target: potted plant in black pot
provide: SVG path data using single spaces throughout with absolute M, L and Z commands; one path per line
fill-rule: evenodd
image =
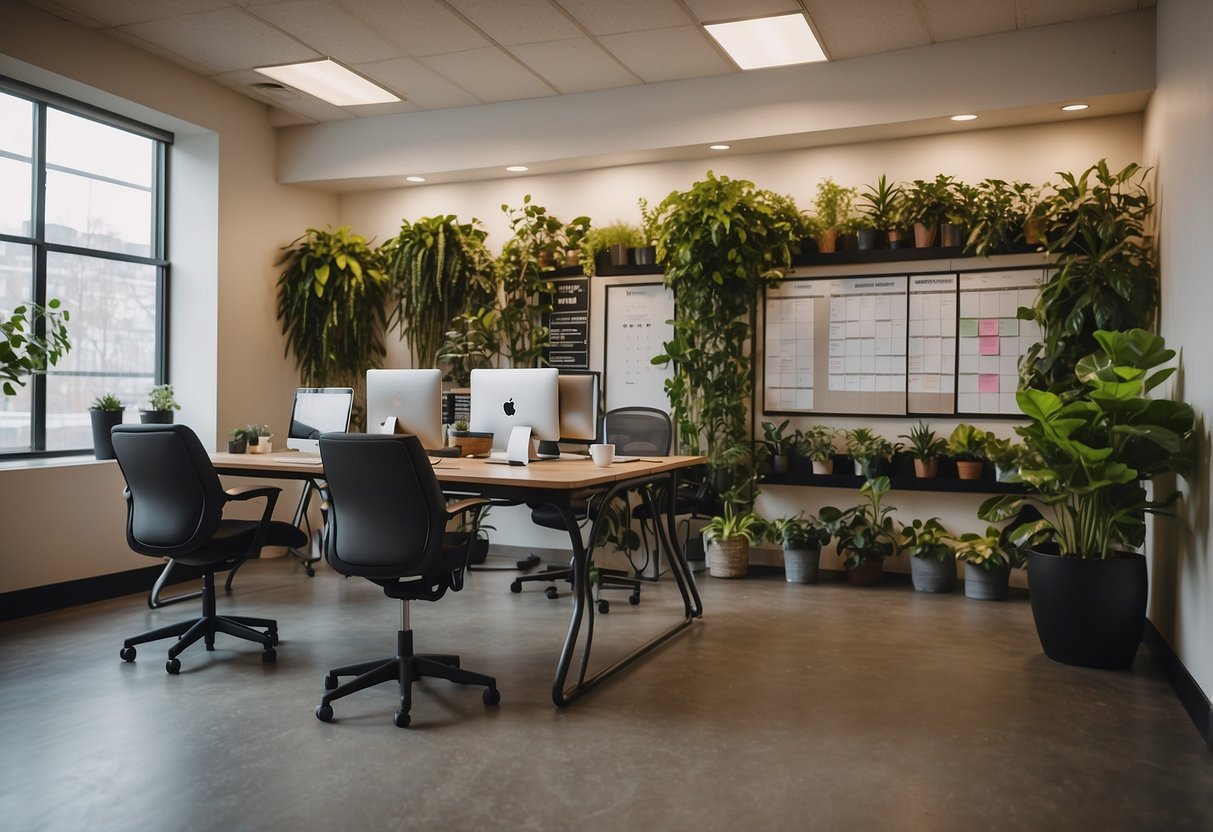
M 1113 668 L 1131 665 L 1143 634 L 1148 587 L 1145 557 L 1136 551 L 1145 541 L 1147 513 L 1167 514 L 1179 492 L 1151 496 L 1147 483 L 1162 474 L 1187 474 L 1195 464 L 1195 414 L 1187 403 L 1148 397 L 1148 393 L 1171 376 L 1175 367 L 1160 368 L 1175 356 L 1161 337 L 1137 328 L 1126 332 L 1099 330 L 1094 335 L 1100 348 L 1080 361 L 1075 370 L 1082 392 L 1066 400 L 1050 392 L 1030 389 L 1017 392 L 1017 402 L 1030 423 L 1016 429 L 1039 464 L 1021 468 L 1019 478 L 1030 494 L 997 496 L 983 503 L 978 515 L 993 522 L 1013 517 L 1028 503 L 1044 505 L 1045 517 L 1016 526 L 1010 542 L 1031 549 L 1028 560 L 1032 614 L 1045 654 L 1059 662 L 1092 667 Z
M 172 424 L 174 417 L 174 411 L 180 409 L 180 405 L 176 402 L 171 384 L 154 385 L 149 392 L 149 407 L 140 411 L 141 422 L 147 424 Z
M 966 563 L 964 583 L 966 597 L 978 600 L 1006 600 L 1009 594 L 1009 577 L 1012 568 L 1023 568 L 1027 559 L 1022 549 L 1011 543 L 1006 532 L 990 525 L 984 533 L 964 533 L 957 540 L 956 559 Z
M 902 527 L 901 551 L 910 556 L 911 576 L 914 589 L 921 592 L 940 593 L 953 592 L 957 581 L 956 555 L 953 546 L 954 537 L 948 532 L 939 519 L 935 517 L 925 520 L 915 518 L 911 524 Z
M 882 233 L 890 248 L 901 248 L 901 234 L 897 219 L 898 204 L 903 192 L 900 185 L 888 181 L 886 175 L 882 174 L 875 185 L 866 185 L 866 190 L 857 195 L 860 202 L 859 210 L 875 230 L 875 246 L 880 247 Z M 864 248 L 862 238 L 859 247 Z
M 248 444 L 248 439 L 245 433 L 245 428 L 240 427 L 230 430 L 227 442 L 227 453 L 240 454 L 246 453 Z
M 779 426 L 770 421 L 762 421 L 760 425 L 763 431 L 763 438 L 771 457 L 773 473 L 787 473 L 789 469 L 792 444 L 792 439 L 784 434 L 790 421 L 785 419 Z
M 786 580 L 790 583 L 817 583 L 820 561 L 821 546 L 830 541 L 830 534 L 821 521 L 815 517 L 806 517 L 802 512 L 794 516 L 785 516 L 769 521 L 766 528 L 769 541 L 782 545 Z
M 620 221 L 608 225 L 591 227 L 582 238 L 580 245 L 580 262 L 583 273 L 587 276 L 593 276 L 606 266 L 620 267 L 629 265 L 629 252 L 644 245 L 643 232 L 640 227 Z
M 96 398 L 90 406 L 90 415 L 95 459 L 107 460 L 116 458 L 111 437 L 111 428 L 123 422 L 124 407 L 120 399 L 114 393 L 106 393 Z
M 885 558 L 897 553 L 892 507 L 882 505 L 882 498 L 890 489 L 889 477 L 881 476 L 866 481 L 859 491 L 864 501 L 844 511 L 828 505 L 820 509 L 819 516 L 825 528 L 836 542 L 839 555 L 843 557 L 848 579 L 855 586 L 872 586 L 881 582 Z

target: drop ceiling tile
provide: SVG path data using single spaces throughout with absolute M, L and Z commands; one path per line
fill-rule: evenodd
M 503 45 L 511 45 L 572 38 L 583 34 L 569 18 L 547 0 L 512 0 L 505 2 L 498 0 L 447 0 L 451 6 L 464 15 L 490 38 Z
M 640 79 L 623 67 L 607 52 L 591 39 L 583 37 L 573 39 L 509 47 L 510 51 L 563 94 L 626 86 L 641 83 Z
M 464 19 L 436 0 L 341 0 L 342 7 L 352 16 L 373 27 L 381 37 L 399 48 L 398 56 L 420 57 L 451 52 L 466 51 L 493 45 Z
M 229 0 L 58 0 L 58 2 L 31 2 L 30 4 L 52 11 L 57 7 L 70 10 L 79 15 L 91 18 L 105 26 L 112 27 L 182 16 L 195 13 L 225 8 L 235 4 Z
M 168 62 L 203 76 L 212 76 L 212 69 L 183 57 L 177 50 L 164 47 L 157 43 L 149 41 L 120 29 L 107 29 L 107 34 L 138 49 L 160 57 Z
M 52 15 L 85 28 L 100 28 L 105 25 L 95 17 L 79 12 L 75 8 L 75 4 L 59 2 L 52 0 L 24 0 L 28 5 L 42 10 Z
M 424 64 L 455 84 L 471 93 L 484 102 L 497 102 L 554 95 L 554 89 L 521 66 L 511 57 L 496 47 L 490 47 L 473 51 L 430 56 L 420 59 Z
M 685 0 L 686 4 L 701 22 L 716 22 L 750 18 L 802 11 L 800 4 L 794 0 Z
M 123 31 L 178 54 L 187 60 L 204 67 L 212 74 L 250 67 L 314 59 L 322 56 L 267 24 L 240 10 L 231 8 L 121 27 Z
M 354 114 L 345 109 L 289 88 L 281 92 L 267 93 L 252 88 L 250 84 L 263 82 L 271 80 L 251 70 L 240 70 L 211 76 L 211 80 L 273 107 L 302 117 L 309 121 L 324 122 L 355 118 Z
M 614 0 L 607 2 L 600 0 L 553 0 L 576 18 L 591 34 L 598 35 L 686 25 L 694 22 L 677 0 Z
M 1046 25 L 1136 10 L 1140 4 L 1135 0 L 1019 0 L 1019 10 L 1022 26 L 1029 27 Z
M 708 42 L 708 36 L 698 27 L 688 26 L 600 36 L 599 41 L 617 57 L 634 73 L 647 83 L 729 73 L 739 71 Z
M 831 60 L 838 60 L 906 48 L 929 45 L 931 40 L 923 20 L 915 10 L 916 5 L 908 0 L 851 0 L 844 5 L 832 0 L 806 0 L 809 17 Z
M 977 4 L 969 0 L 924 0 L 925 7 L 931 33 L 936 43 L 1016 30 L 1016 0 L 987 0 Z
M 346 13 L 344 9 L 330 0 L 288 0 L 249 8 L 249 13 L 268 22 L 324 55 L 332 57 L 350 65 L 399 56 L 398 48 L 381 38 L 375 28 Z
M 407 100 L 423 109 L 433 109 L 469 106 L 482 103 L 478 98 L 440 75 L 415 58 L 398 58 L 355 66 L 359 71 L 405 96 Z

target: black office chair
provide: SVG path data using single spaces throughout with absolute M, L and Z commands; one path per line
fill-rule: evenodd
M 603 442 L 616 445 L 616 454 L 622 456 L 667 456 L 672 444 L 672 425 L 669 415 L 664 411 L 655 408 L 635 406 L 608 411 L 603 420 Z M 639 604 L 641 581 L 622 570 L 595 567 L 593 571 L 597 607 L 600 613 L 609 613 L 609 602 L 600 596 L 603 589 L 630 589 L 629 604 Z M 520 592 L 522 583 L 536 581 L 572 580 L 572 566 L 549 567 L 541 572 L 516 578 L 511 585 L 511 591 Z M 538 525 L 562 531 L 568 531 L 561 514 L 551 506 L 535 504 L 532 508 L 532 521 Z M 580 526 L 588 520 L 594 494 L 578 497 L 572 508 Z M 655 494 L 647 488 L 640 507 L 652 505 Z M 559 597 L 555 585 L 545 588 L 545 594 L 550 598 Z
M 409 600 L 437 601 L 448 591 L 461 590 L 472 538 L 468 534 L 445 532 L 449 520 L 489 502 L 475 497 L 447 505 L 426 453 L 416 436 L 334 433 L 321 436 L 320 449 L 329 489 L 328 520 L 325 555 L 330 566 L 341 575 L 363 577 L 381 586 L 387 596 L 402 600 L 396 655 L 330 670 L 324 679 L 325 692 L 315 714 L 324 723 L 333 720 L 332 701 L 393 679 L 398 682 L 400 707 L 393 717 L 397 727 L 406 727 L 410 720 L 412 682 L 424 676 L 443 678 L 456 683 L 486 686 L 482 700 L 487 706 L 500 703 L 495 678 L 461 669 L 458 655 L 415 655 L 409 620 Z M 357 677 L 339 686 L 341 676 Z
M 270 520 L 280 488 L 268 485 L 224 490 L 206 452 L 195 433 L 187 426 L 176 424 L 117 425 L 112 431 L 115 455 L 126 482 L 128 546 L 137 553 L 202 569 L 202 616 L 156 629 L 125 640 L 120 655 L 124 661 L 134 661 L 138 644 L 174 637 L 178 640 L 169 648 L 166 669 L 172 675 L 180 672 L 179 654 L 196 641 L 204 638 L 207 650 L 213 650 L 217 632 L 263 644 L 263 662 L 276 661 L 277 623 L 271 619 L 216 615 L 215 573 L 236 568 L 247 559 L 257 557 L 264 545 L 300 546 L 307 542 L 304 534 L 292 525 Z M 260 520 L 223 519 L 226 504 L 265 497 L 265 506 Z

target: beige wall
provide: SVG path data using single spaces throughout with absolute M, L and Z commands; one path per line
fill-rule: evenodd
M 1213 30 L 1213 5 L 1205 0 L 1169 0 L 1159 4 L 1157 23 L 1157 88 L 1147 112 L 1144 161 L 1155 166 L 1160 210 L 1158 236 L 1162 276 L 1161 331 L 1170 346 L 1181 352 L 1182 372 L 1176 394 L 1194 405 L 1200 422 L 1200 467 L 1192 482 L 1180 484 L 1185 496 L 1182 511 L 1186 528 L 1157 523 L 1151 557 L 1150 618 L 1208 697 L 1213 700 L 1213 566 L 1210 562 L 1210 496 L 1213 492 L 1213 473 L 1210 466 L 1210 420 L 1213 413 L 1213 363 L 1209 359 L 1209 313 L 1213 306 L 1213 284 L 1210 280 L 1208 225 L 1213 216 L 1213 169 L 1213 58 L 1209 50 L 1209 35 Z

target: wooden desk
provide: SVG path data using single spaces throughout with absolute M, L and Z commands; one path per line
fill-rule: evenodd
M 573 572 L 573 607 L 569 627 L 557 665 L 552 691 L 553 702 L 563 708 L 594 686 L 643 656 L 703 615 L 702 602 L 676 537 L 672 498 L 667 500 L 667 523 L 658 525 L 659 539 L 684 602 L 684 615 L 676 623 L 605 669 L 586 676 L 593 639 L 594 605 L 590 602 L 589 551 L 583 543 L 572 505 L 574 493 L 597 488 L 605 493 L 600 505 L 606 505 L 613 496 L 646 486 L 664 484 L 674 494 L 679 470 L 706 462 L 701 456 L 646 457 L 637 462 L 619 463 L 602 469 L 588 460 L 539 461 L 525 467 L 496 464 L 477 459 L 441 458 L 433 469 L 445 491 L 516 502 L 545 502 L 559 510 L 570 532 Z M 289 454 L 242 454 L 214 453 L 210 456 L 219 474 L 311 480 L 323 479 L 323 468 L 319 465 L 290 461 Z M 583 645 L 574 682 L 567 681 L 579 643 Z M 599 518 L 594 518 L 589 539 L 595 540 Z

